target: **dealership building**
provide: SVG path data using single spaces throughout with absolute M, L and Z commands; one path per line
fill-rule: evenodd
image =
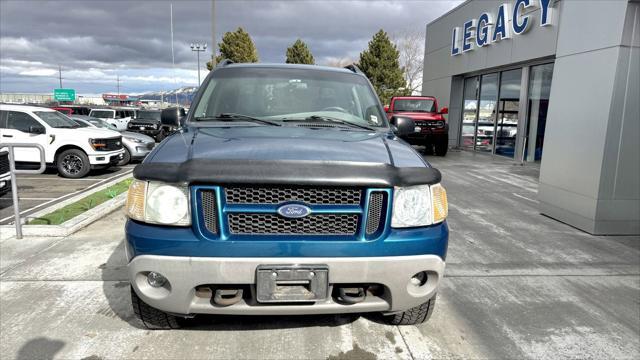
M 539 212 L 593 234 L 640 234 L 640 1 L 634 0 L 469 0 L 427 25 L 422 94 L 438 97 L 440 103 L 449 106 L 450 146 L 473 152 L 511 159 L 516 164 L 540 163 L 539 196 Z

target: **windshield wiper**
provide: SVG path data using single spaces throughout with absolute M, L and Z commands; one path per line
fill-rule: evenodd
M 344 120 L 332 117 L 317 115 L 312 115 L 303 119 L 305 120 L 303 121 L 317 121 L 330 122 L 359 128 L 371 131 L 375 131 L 376 130 L 372 128 L 364 125 L 354 123 Z
M 257 118 L 246 115 L 233 113 L 221 113 L 214 116 L 200 117 L 195 117 L 194 120 L 199 121 L 232 121 L 241 120 L 259 123 L 275 126 L 282 126 L 280 124 L 270 121 Z

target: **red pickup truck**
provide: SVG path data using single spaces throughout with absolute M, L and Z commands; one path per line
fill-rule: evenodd
M 420 145 L 425 146 L 425 152 L 429 153 L 433 152 L 435 155 L 442 156 L 446 155 L 448 148 L 448 133 L 449 127 L 443 115 L 448 113 L 448 107 L 442 107 L 438 112 L 438 103 L 436 98 L 429 96 L 400 96 L 391 98 L 390 105 L 384 107 L 389 119 L 394 116 L 400 116 L 412 119 L 415 125 L 415 132 L 402 137 L 404 140 L 413 145 Z

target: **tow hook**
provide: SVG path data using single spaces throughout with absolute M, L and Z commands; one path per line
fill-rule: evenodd
M 234 304 L 238 302 L 242 299 L 243 293 L 243 289 L 217 289 L 214 296 L 213 300 L 215 304 L 222 306 L 229 306 Z
M 361 287 L 343 288 L 338 289 L 340 301 L 341 300 L 346 303 L 350 304 L 354 304 L 359 303 L 365 300 L 366 295 L 364 289 Z

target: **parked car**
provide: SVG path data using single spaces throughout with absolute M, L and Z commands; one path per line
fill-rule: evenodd
M 10 173 L 9 154 L 5 146 L 5 149 L 0 148 L 0 196 L 2 196 L 11 190 L 11 178 Z
M 413 120 L 415 125 L 414 131 L 401 137 L 406 141 L 413 145 L 420 145 L 425 146 L 427 152 L 433 151 L 436 155 L 445 156 L 448 149 L 448 135 L 449 127 L 443 115 L 448 113 L 448 108 L 444 107 L 438 110 L 438 103 L 436 98 L 428 96 L 403 96 L 401 97 L 392 97 L 389 105 L 385 110 L 389 119 L 394 116 L 400 116 L 407 117 Z
M 65 105 L 65 107 L 71 109 L 71 115 L 89 115 L 91 108 L 87 106 L 81 105 Z
M 155 145 L 155 140 L 152 138 L 143 134 L 127 131 L 119 131 L 122 135 L 122 141 L 125 151 L 122 160 L 116 165 L 123 166 L 130 162 L 144 159 L 151 151 Z M 117 131 L 114 126 L 99 118 L 93 118 L 86 116 L 79 116 L 77 115 L 70 118 L 83 127 L 87 127 L 98 128 Z
M 120 110 L 104 108 L 99 108 L 97 109 L 92 109 L 89 114 L 90 117 L 100 118 L 113 125 L 119 130 L 127 130 L 127 125 L 128 123 L 134 115 L 134 110 Z
M 152 137 L 160 143 L 168 133 L 162 126 L 161 121 L 161 110 L 138 110 L 136 114 L 136 118 L 129 121 L 127 128 L 129 131 L 141 133 Z
M 231 64 L 225 60 L 207 76 L 180 130 L 166 138 L 135 171 L 126 206 L 125 244 L 133 310 L 147 328 L 166 329 L 180 326 L 178 319 L 199 314 L 272 315 L 383 312 L 391 324 L 416 324 L 427 320 L 433 312 L 438 286 L 443 276 L 448 239 L 446 191 L 440 184 L 441 174 L 393 132 L 371 84 L 355 65 L 342 69 L 304 65 Z M 403 117 L 390 118 L 398 136 L 415 131 L 413 121 Z M 163 111 L 162 123 L 180 127 L 182 120 L 177 108 Z
M 68 116 L 72 114 L 73 110 L 71 108 L 63 107 L 52 107 L 51 109 L 58 111 Z
M 66 116 L 52 109 L 20 105 L 0 105 L 0 139 L 4 142 L 8 142 L 43 145 L 45 152 L 45 160 L 48 165 L 55 166 L 61 176 L 71 178 L 81 178 L 88 174 L 91 169 L 104 168 L 115 165 L 122 159 L 124 152 L 121 136 L 119 132 L 87 128 L 81 128 Z M 28 163 L 39 163 L 40 159 L 39 150 L 34 148 L 15 148 L 15 162 Z

